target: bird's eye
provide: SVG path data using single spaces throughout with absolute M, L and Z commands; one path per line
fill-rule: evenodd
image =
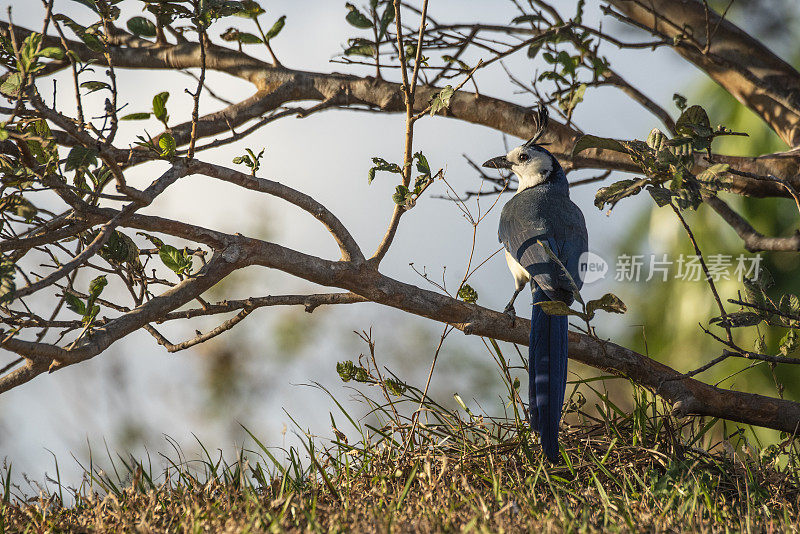
M 523 153 L 519 155 L 519 158 L 520 162 L 524 162 L 528 160 L 529 158 L 529 156 L 525 153 Z

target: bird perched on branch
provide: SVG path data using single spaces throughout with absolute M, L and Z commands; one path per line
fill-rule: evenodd
M 561 301 L 569 305 L 574 301 L 574 294 L 582 285 L 579 269 L 580 258 L 588 249 L 587 231 L 582 211 L 569 199 L 569 185 L 564 171 L 555 157 L 538 142 L 548 125 L 548 110 L 540 104 L 535 116 L 535 134 L 531 139 L 504 155 L 485 161 L 484 167 L 512 170 L 519 182 L 517 193 L 504 205 L 500 219 L 498 235 L 505 248 L 505 256 L 516 285 L 515 292 L 504 310 L 514 319 L 514 300 L 530 280 L 533 303 L 529 350 L 529 409 L 531 427 L 539 432 L 543 450 L 550 461 L 557 462 L 559 457 L 558 431 L 566 385 L 568 316 L 548 315 L 537 303 L 544 301 Z

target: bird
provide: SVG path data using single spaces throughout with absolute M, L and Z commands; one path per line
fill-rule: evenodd
M 564 315 L 548 315 L 537 303 L 544 301 L 561 301 L 570 306 L 582 285 L 579 269 L 581 258 L 588 250 L 588 236 L 584 217 L 579 207 L 570 200 L 568 183 L 565 172 L 555 157 L 539 142 L 549 123 L 548 109 L 540 103 L 533 115 L 534 135 L 522 145 L 512 149 L 506 155 L 495 157 L 483 163 L 482 167 L 511 170 L 518 179 L 518 189 L 502 209 L 498 230 L 499 241 L 503 244 L 507 263 L 515 282 L 515 290 L 504 311 L 515 321 L 514 300 L 530 281 L 533 305 L 529 349 L 529 411 L 531 428 L 539 433 L 543 451 L 550 462 L 557 463 L 560 459 L 558 432 L 566 386 L 568 335 L 568 318 Z M 547 248 L 558 258 L 559 262 L 553 260 Z

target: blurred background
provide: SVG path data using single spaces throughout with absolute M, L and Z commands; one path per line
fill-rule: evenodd
M 244 425 L 268 446 L 285 446 L 302 433 L 331 436 L 329 413 L 337 408 L 324 391 L 307 385 L 320 383 L 356 414 L 367 413 L 336 375 L 336 361 L 355 359 L 368 348 L 355 332 L 371 331 L 379 361 L 404 380 L 422 387 L 444 326 L 375 304 L 352 304 L 306 312 L 301 308 L 266 308 L 255 311 L 234 330 L 193 349 L 170 355 L 143 331 L 127 337 L 96 358 L 37 379 L 0 397 L 0 457 L 36 481 L 54 473 L 54 455 L 58 460 L 62 480 L 75 485 L 89 452 L 141 456 L 170 451 L 167 435 L 190 454 L 200 446 L 232 452 L 245 441 Z M 585 299 L 613 291 L 629 306 L 627 315 L 597 318 L 598 334 L 687 372 L 719 354 L 719 347 L 697 327 L 714 315 L 714 302 L 704 282 L 659 278 L 631 283 L 614 280 L 618 255 L 693 254 L 673 212 L 656 208 L 647 194 L 624 200 L 609 215 L 592 205 L 598 183 L 573 188 L 572 197 L 585 213 L 592 251 L 609 263 L 607 277 L 584 287 Z M 241 142 L 201 154 L 201 159 L 227 165 L 246 148 L 266 149 L 260 174 L 314 196 L 338 215 L 368 253 L 382 238 L 392 210 L 393 177 L 380 174 L 368 187 L 367 174 L 373 156 L 401 161 L 405 117 L 334 110 L 272 123 Z M 220 229 L 272 240 L 299 250 L 330 258 L 338 257 L 334 242 L 315 220 L 286 203 L 194 175 L 177 183 L 145 211 Z M 678 118 L 672 95 L 677 92 L 707 109 L 712 122 L 750 133 L 750 138 L 730 137 L 715 143 L 715 151 L 735 155 L 755 155 L 787 148 L 759 119 L 670 50 L 619 50 L 603 44 L 613 69 Z M 472 228 L 452 202 L 432 197 L 446 194 L 444 183 L 436 182 L 415 208 L 404 217 L 394 245 L 382 265 L 383 273 L 419 286 L 429 285 L 411 266 L 454 290 L 463 276 L 471 246 Z M 272 44 L 282 63 L 291 69 L 372 74 L 371 68 L 330 63 L 357 31 L 346 23 L 344 2 L 262 1 L 269 21 L 286 14 L 286 28 Z M 417 122 L 415 149 L 424 151 L 433 170 L 441 168 L 456 191 L 477 190 L 481 180 L 463 156 L 482 162 L 521 142 L 488 129 L 437 116 Z M 496 413 L 502 410 L 500 377 L 482 341 L 454 331 L 444 343 L 432 381 L 431 395 L 446 404 L 456 392 L 468 403 Z M 800 10 L 794 0 L 734 1 L 728 15 L 795 67 L 800 64 L 796 43 Z M 588 89 L 574 121 L 584 132 L 619 138 L 644 138 L 659 122 L 614 89 Z M 192 100 L 184 91 L 197 83 L 181 72 L 117 71 L 121 102 L 130 102 L 126 112 L 146 111 L 156 92 L 170 91 L 169 109 L 173 122 L 190 118 Z M 206 294 L 209 300 L 316 291 L 319 287 L 264 268 L 251 268 L 232 276 Z M 800 399 L 797 371 L 784 367 L 774 375 L 766 365 L 727 379 L 746 365 L 732 360 L 699 377 L 724 386 L 776 396 L 776 380 L 785 384 L 787 398 Z M 505 24 L 519 13 L 512 3 L 471 0 L 432 0 L 430 14 L 441 21 Z M 742 199 L 728 196 L 733 206 L 766 235 L 785 235 L 797 226 L 797 213 L 791 201 Z M 483 305 L 501 310 L 514 288 L 502 254 L 490 259 L 469 281 Z M 737 236 L 704 206 L 688 216 L 705 254 L 739 254 L 744 251 Z M 519 94 L 498 64 L 477 73 L 481 93 L 530 106 L 530 95 Z M 762 261 L 776 280 L 776 292 L 799 291 L 797 253 L 768 253 Z M 17 25 L 39 30 L 45 10 L 32 0 L 2 1 Z M 252 94 L 251 85 L 226 75 L 208 72 L 208 87 L 234 102 Z M 499 205 L 478 228 L 476 254 L 479 263 L 499 249 L 496 232 Z M 173 342 L 217 326 L 218 318 L 171 325 L 163 331 Z M 519 78 L 528 82 L 543 65 L 517 54 L 504 63 Z M 152 134 L 161 130 L 155 119 L 125 124 L 116 144 L 124 147 L 145 129 Z M 76 1 L 58 0 L 55 10 L 89 24 L 94 13 Z M 134 168 L 128 180 L 138 187 L 150 182 L 164 166 L 156 162 Z M 74 114 L 68 72 L 57 74 L 59 109 Z M 246 19 L 224 19 L 210 27 L 213 42 L 234 22 L 248 32 Z M 603 29 L 635 39 L 641 36 L 606 17 Z M 584 20 L 593 25 L 602 17 L 597 2 L 589 2 Z M 204 93 L 201 103 L 202 114 L 225 106 Z M 121 21 L 140 14 L 138 3 L 125 1 Z M 517 302 L 518 314 L 528 316 L 531 297 L 524 291 Z M 734 280 L 720 282 L 722 295 L 733 297 L 740 283 Z M 572 361 L 573 377 L 590 377 L 596 372 Z M 567 17 L 574 13 L 575 1 L 555 2 Z M 599 174 L 580 170 L 569 175 L 571 182 Z M 87 96 L 84 106 L 102 106 L 102 95 Z M 260 47 L 249 46 L 245 51 L 268 61 Z M 615 380 L 608 387 L 625 391 L 625 381 Z M 42 91 L 50 95 L 49 80 L 39 81 Z M 494 201 L 489 197 L 480 200 L 483 211 Z M 12 357 L 0 351 L 0 365 Z M 728 2 L 710 2 L 722 11 Z M 620 178 L 615 172 L 602 185 Z

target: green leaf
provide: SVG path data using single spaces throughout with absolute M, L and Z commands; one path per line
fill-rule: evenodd
M 26 37 L 19 51 L 17 64 L 21 72 L 31 72 L 37 69 L 32 68 L 37 59 L 37 57 L 35 53 L 41 41 L 41 35 L 37 33 L 33 32 Z
M 8 257 L 4 255 L 0 255 L 0 302 L 5 302 L 12 299 L 16 289 L 15 280 L 15 267 L 13 261 Z
M 397 185 L 395 193 L 391 196 L 394 203 L 398 205 L 406 205 L 408 199 L 411 194 L 407 186 L 401 185 Z
M 139 37 L 155 37 L 157 33 L 155 24 L 146 18 L 141 16 L 137 16 L 127 20 L 127 26 L 130 32 Z
M 159 137 L 158 145 L 161 150 L 160 156 L 167 158 L 171 158 L 175 153 L 176 148 L 176 144 L 174 139 L 170 133 L 166 132 Z
M 428 162 L 426 157 L 420 152 L 416 152 L 413 157 L 416 161 L 416 165 L 417 171 L 425 175 L 431 175 L 431 170 Z
M 88 90 L 86 94 L 90 94 L 97 91 L 105 89 L 112 90 L 112 87 L 108 83 L 99 81 L 88 81 L 80 84 L 80 88 L 81 87 Z
M 444 54 L 442 56 L 442 60 L 447 63 L 456 63 L 461 70 L 468 71 L 472 68 L 468 64 L 461 60 L 452 56 Z
M 354 365 L 352 361 L 348 360 L 343 362 L 337 362 L 336 367 L 337 372 L 343 382 L 349 382 L 353 378 L 355 373 L 354 369 Z
M 65 58 L 65 54 L 64 50 L 59 47 L 46 47 L 39 51 L 38 55 L 46 58 L 59 60 Z
M 793 294 L 784 295 L 786 298 L 784 304 L 784 298 L 781 299 L 781 311 L 787 314 L 800 314 L 800 300 L 797 295 Z
M 9 136 L 9 132 L 4 128 L 0 128 L 0 141 L 5 141 Z
M 800 348 L 800 336 L 797 330 L 791 328 L 780 341 L 779 352 L 784 356 L 788 356 L 792 354 Z
M 759 353 L 766 353 L 767 349 L 766 343 L 763 335 L 757 335 L 757 336 L 754 342 L 754 350 Z
M 766 295 L 762 287 L 755 281 L 745 278 L 744 278 L 743 283 L 745 287 L 745 301 L 761 308 L 766 308 Z M 755 310 L 768 318 L 770 314 L 764 311 Z
M 89 294 L 93 301 L 102 293 L 103 289 L 107 286 L 108 282 L 106 275 L 101 275 L 92 280 L 89 285 Z
M 641 180 L 631 179 L 619 181 L 609 186 L 599 189 L 596 194 L 594 203 L 598 209 L 603 209 L 604 205 L 609 203 L 612 208 L 616 203 L 622 199 L 636 194 L 641 190 L 642 186 Z
M 259 37 L 251 33 L 241 32 L 234 28 L 230 28 L 221 34 L 221 38 L 226 41 L 235 41 L 244 44 L 262 44 L 264 41 Z
M 240 1 L 222 0 L 200 0 L 200 20 L 203 25 L 207 27 L 216 20 L 225 17 L 237 14 L 243 11 L 244 5 Z
M 592 135 L 582 135 L 576 142 L 573 148 L 572 155 L 574 157 L 582 151 L 593 148 L 598 149 L 610 150 L 623 153 L 629 153 L 628 149 L 619 141 L 614 139 L 600 137 Z
M 587 87 L 586 84 L 581 84 L 576 88 L 565 98 L 559 98 L 559 104 L 561 108 L 565 113 L 569 113 L 582 101 Z
M 245 0 L 241 2 L 243 9 L 235 14 L 237 16 L 246 18 L 255 19 L 262 14 L 266 12 L 256 1 L 252 0 Z
M 397 379 L 387 378 L 384 382 L 386 386 L 388 391 L 394 396 L 400 396 L 407 391 L 407 385 Z
M 26 220 L 26 222 L 30 222 L 35 216 L 38 210 L 32 203 L 22 196 L 18 194 L 12 194 L 12 195 L 4 197 L 0 200 L 0 212 L 8 211 Z
M 676 122 L 676 131 L 678 134 L 685 135 L 692 137 L 709 137 L 712 133 L 709 119 L 705 109 L 698 105 L 692 105 L 684 111 Z
M 284 27 L 285 23 L 286 16 L 282 15 L 273 25 L 270 29 L 265 36 L 267 42 L 278 35 Z
M 380 20 L 379 32 L 378 41 L 381 41 L 385 35 L 390 24 L 394 21 L 395 17 L 395 10 L 393 2 L 389 1 L 387 3 Z
M 81 146 L 75 146 L 70 151 L 66 159 L 65 166 L 65 170 L 68 171 L 84 168 L 97 164 L 97 151 L 92 148 L 88 148 Z
M 687 100 L 686 97 L 678 93 L 674 93 L 673 96 L 673 101 L 678 109 L 682 111 L 686 108 L 687 104 Z
M 478 299 L 478 295 L 477 291 L 468 284 L 464 283 L 459 290 L 457 296 L 462 300 L 469 303 L 476 303 Z
M 534 303 L 534 305 L 539 306 L 544 313 L 553 316 L 568 316 L 570 315 L 577 316 L 585 320 L 586 316 L 584 313 L 573 310 L 564 302 L 555 300 L 557 301 L 543 301 Z
M 55 164 L 58 160 L 59 156 L 56 144 L 51 131 L 46 121 L 42 119 L 38 119 L 28 123 L 24 129 L 25 133 L 31 134 L 32 137 L 37 137 L 38 139 L 29 139 L 27 143 L 29 149 L 38 163 L 42 165 L 48 165 Z
M 346 16 L 346 21 L 356 28 L 365 29 L 373 28 L 373 23 L 369 18 L 359 11 L 357 7 L 350 3 L 346 3 L 345 6 L 348 10 L 348 14 Z
M 657 128 L 653 128 L 650 132 L 646 141 L 646 144 L 656 152 L 660 151 L 664 147 L 665 143 L 668 139 L 666 135 Z
M 0 86 L 0 93 L 9 97 L 16 98 L 20 96 L 20 91 L 23 79 L 23 74 L 18 72 L 7 75 Z
M 159 256 L 165 266 L 177 274 L 190 274 L 192 269 L 192 257 L 184 250 L 180 251 L 174 247 L 164 244 L 159 249 Z
M 140 235 L 152 243 L 156 248 L 160 248 L 165 245 L 163 241 L 159 238 L 150 234 L 143 232 L 137 232 L 136 235 Z
M 351 360 L 341 362 L 337 362 L 336 369 L 342 381 L 345 382 L 352 380 L 359 382 L 366 382 L 368 379 L 368 372 L 362 367 L 353 363 Z
M 646 189 L 655 202 L 658 207 L 662 207 L 668 205 L 670 202 L 674 193 L 670 190 L 666 188 L 659 186 L 651 186 Z
M 628 309 L 621 299 L 612 293 L 607 293 L 599 299 L 591 300 L 587 302 L 587 312 L 590 317 L 592 317 L 597 309 L 612 313 L 624 314 Z
M 718 163 L 710 166 L 705 169 L 699 174 L 696 176 L 697 180 L 711 184 L 724 185 L 722 179 L 728 170 L 730 165 L 726 163 Z
M 454 89 L 451 85 L 447 85 L 432 98 L 430 112 L 431 116 L 440 111 L 449 107 L 451 99 L 454 93 Z
M 84 323 L 91 323 L 98 314 L 100 310 L 99 305 L 94 305 L 90 307 L 87 304 L 87 309 L 85 312 L 83 320 Z
M 369 169 L 368 176 L 368 184 L 371 184 L 375 177 L 376 171 L 383 171 L 398 174 L 402 174 L 402 170 L 398 164 L 388 162 L 384 159 L 379 157 L 373 157 L 372 159 L 374 166 Z
M 136 113 L 132 113 L 124 116 L 119 119 L 121 120 L 144 120 L 150 118 L 151 113 L 147 112 L 138 112 Z
M 575 24 L 581 24 L 582 22 L 583 12 L 584 12 L 585 0 L 578 0 L 576 14 L 573 20 Z
M 682 210 L 689 209 L 697 209 L 702 203 L 702 198 L 697 187 L 693 187 L 691 188 L 683 188 L 677 191 L 675 198 L 675 205 Z
M 243 44 L 262 44 L 263 40 L 259 37 L 251 33 L 244 32 L 240 32 L 237 37 L 237 41 Z
M 160 121 L 166 124 L 169 118 L 166 107 L 166 103 L 169 97 L 169 92 L 161 92 L 153 97 L 152 106 L 153 104 L 153 113 L 156 118 Z
M 723 317 L 715 317 L 709 320 L 709 324 L 717 324 L 721 327 L 737 328 L 738 327 L 748 327 L 758 325 L 764 318 L 758 313 L 750 311 L 741 311 L 727 314 Z
M 104 44 L 99 37 L 93 34 L 85 32 L 81 32 L 83 33 L 78 33 L 78 37 L 92 50 L 99 53 L 103 53 L 105 50 Z
M 110 263 L 119 265 L 125 263 L 136 265 L 138 261 L 139 250 L 132 239 L 128 236 L 118 231 L 114 231 L 102 248 L 101 247 L 100 256 Z
M 531 59 L 535 58 L 544 43 L 545 43 L 545 39 L 537 39 L 532 41 L 527 50 L 527 58 Z
M 73 294 L 68 292 L 64 292 L 64 299 L 66 304 L 68 308 L 79 315 L 84 316 L 86 311 L 86 305 L 80 298 Z
M 541 21 L 543 22 L 545 21 L 541 15 L 535 14 L 527 14 L 525 15 L 518 16 L 511 20 L 511 24 L 517 24 L 537 22 Z
M 348 46 L 343 53 L 348 56 L 353 55 L 368 57 L 374 57 L 376 53 L 376 50 L 373 42 L 366 39 L 358 38 L 348 39 Z

